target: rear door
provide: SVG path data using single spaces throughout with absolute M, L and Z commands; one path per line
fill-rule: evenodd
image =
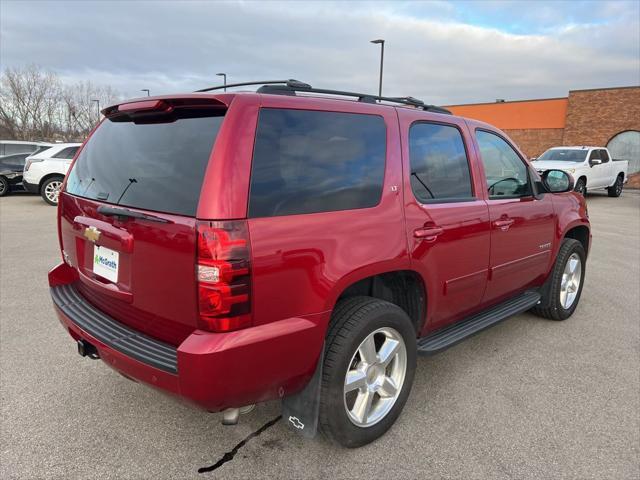
M 603 186 L 606 187 L 610 186 L 613 184 L 616 175 L 615 166 L 613 162 L 610 158 L 607 150 L 603 149 L 600 149 L 600 157 L 602 161 L 605 168 L 603 168 L 604 177 L 603 182 Z
M 146 111 L 139 115 L 130 103 L 129 113 L 107 117 L 84 146 L 67 178 L 66 188 L 61 197 L 60 212 L 61 240 L 65 258 L 79 271 L 79 289 L 87 300 L 117 320 L 161 340 L 177 345 L 196 328 L 198 311 L 195 272 L 196 242 L 195 219 L 202 183 L 217 133 L 223 121 L 225 111 L 218 106 L 200 105 L 176 105 L 157 113 Z M 143 214 L 146 218 L 109 215 L 109 209 L 122 209 Z
M 62 166 L 61 171 L 66 172 L 70 166 L 73 159 L 75 155 L 79 149 L 79 146 L 74 146 L 70 147 L 66 147 L 59 152 L 55 154 L 52 158 L 60 162 L 61 162 Z
M 515 294 L 530 286 L 540 284 L 549 268 L 554 238 L 555 220 L 551 195 L 534 196 L 533 187 L 527 162 L 506 139 L 496 132 L 477 128 L 475 132 L 476 146 L 484 171 L 491 227 L 491 239 L 489 279 L 483 300 L 484 304 L 495 303 Z
M 599 188 L 604 187 L 607 181 L 609 165 L 602 160 L 599 149 L 593 149 L 589 156 L 590 171 L 588 175 L 588 181 L 587 188 Z M 594 164 L 593 161 L 599 161 L 603 163 Z
M 257 124 L 249 190 L 248 212 L 252 254 L 253 306 L 254 324 L 261 324 L 303 315 L 323 314 L 333 308 L 337 294 L 357 280 L 386 271 L 408 269 L 400 192 L 401 173 L 400 146 L 397 117 L 393 108 L 349 101 L 268 95 L 264 94 Z
M 434 330 L 457 320 L 478 308 L 485 290 L 489 264 L 489 211 L 474 175 L 473 159 L 464 121 L 451 116 L 435 115 L 398 108 L 403 141 L 404 198 L 407 236 L 412 265 L 427 282 L 427 330 Z

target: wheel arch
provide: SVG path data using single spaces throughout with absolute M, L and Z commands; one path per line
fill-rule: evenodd
M 416 331 L 416 336 L 425 322 L 428 295 L 426 283 L 420 274 L 411 268 L 397 268 L 395 269 L 382 269 L 373 272 L 369 271 L 347 276 L 337 284 L 328 309 L 333 311 L 339 301 L 354 296 L 368 296 L 390 302 L 400 307 L 409 316 Z
M 588 226 L 580 224 L 573 226 L 566 231 L 563 237 L 563 241 L 566 238 L 574 239 L 580 241 L 585 251 L 585 254 L 587 254 L 589 250 L 590 238 L 590 231 Z
M 42 186 L 48 179 L 56 177 L 60 177 L 63 181 L 65 177 L 65 175 L 57 172 L 53 172 L 46 175 L 41 178 L 38 184 L 38 192 L 41 193 Z

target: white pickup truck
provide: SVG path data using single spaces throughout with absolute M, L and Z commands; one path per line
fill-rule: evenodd
M 577 146 L 557 147 L 548 149 L 540 157 L 532 159 L 532 165 L 539 173 L 551 169 L 559 169 L 571 174 L 575 180 L 575 191 L 585 195 L 588 189 L 607 189 L 609 197 L 619 197 L 622 192 L 623 185 L 627 180 L 628 161 L 612 159 L 608 149 L 603 147 Z

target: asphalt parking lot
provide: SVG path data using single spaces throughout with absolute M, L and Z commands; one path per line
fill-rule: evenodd
M 419 359 L 414 387 L 402 416 L 390 432 L 377 442 L 357 450 L 341 450 L 322 439 L 306 440 L 289 431 L 281 421 L 247 442 L 234 458 L 212 472 L 198 473 L 198 469 L 213 465 L 239 442 L 279 415 L 279 403 L 262 404 L 233 427 L 222 427 L 219 415 L 200 411 L 125 378 L 100 363 L 78 357 L 74 343 L 57 321 L 48 293 L 47 270 L 59 261 L 54 208 L 46 206 L 39 196 L 15 195 L 0 199 L 0 373 L 2 407 L 0 478 L 426 478 L 524 478 L 633 479 L 640 475 L 640 192 L 625 191 L 619 200 L 599 193 L 588 196 L 594 238 L 581 302 L 574 316 L 566 322 L 551 322 L 524 313 L 433 357 Z

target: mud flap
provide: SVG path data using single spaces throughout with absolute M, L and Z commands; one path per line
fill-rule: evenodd
M 324 357 L 324 344 L 314 374 L 304 389 L 300 392 L 291 396 L 285 397 L 282 402 L 282 415 L 288 427 L 307 438 L 314 438 L 317 432 L 320 401 L 321 380 L 322 376 L 322 369 Z

